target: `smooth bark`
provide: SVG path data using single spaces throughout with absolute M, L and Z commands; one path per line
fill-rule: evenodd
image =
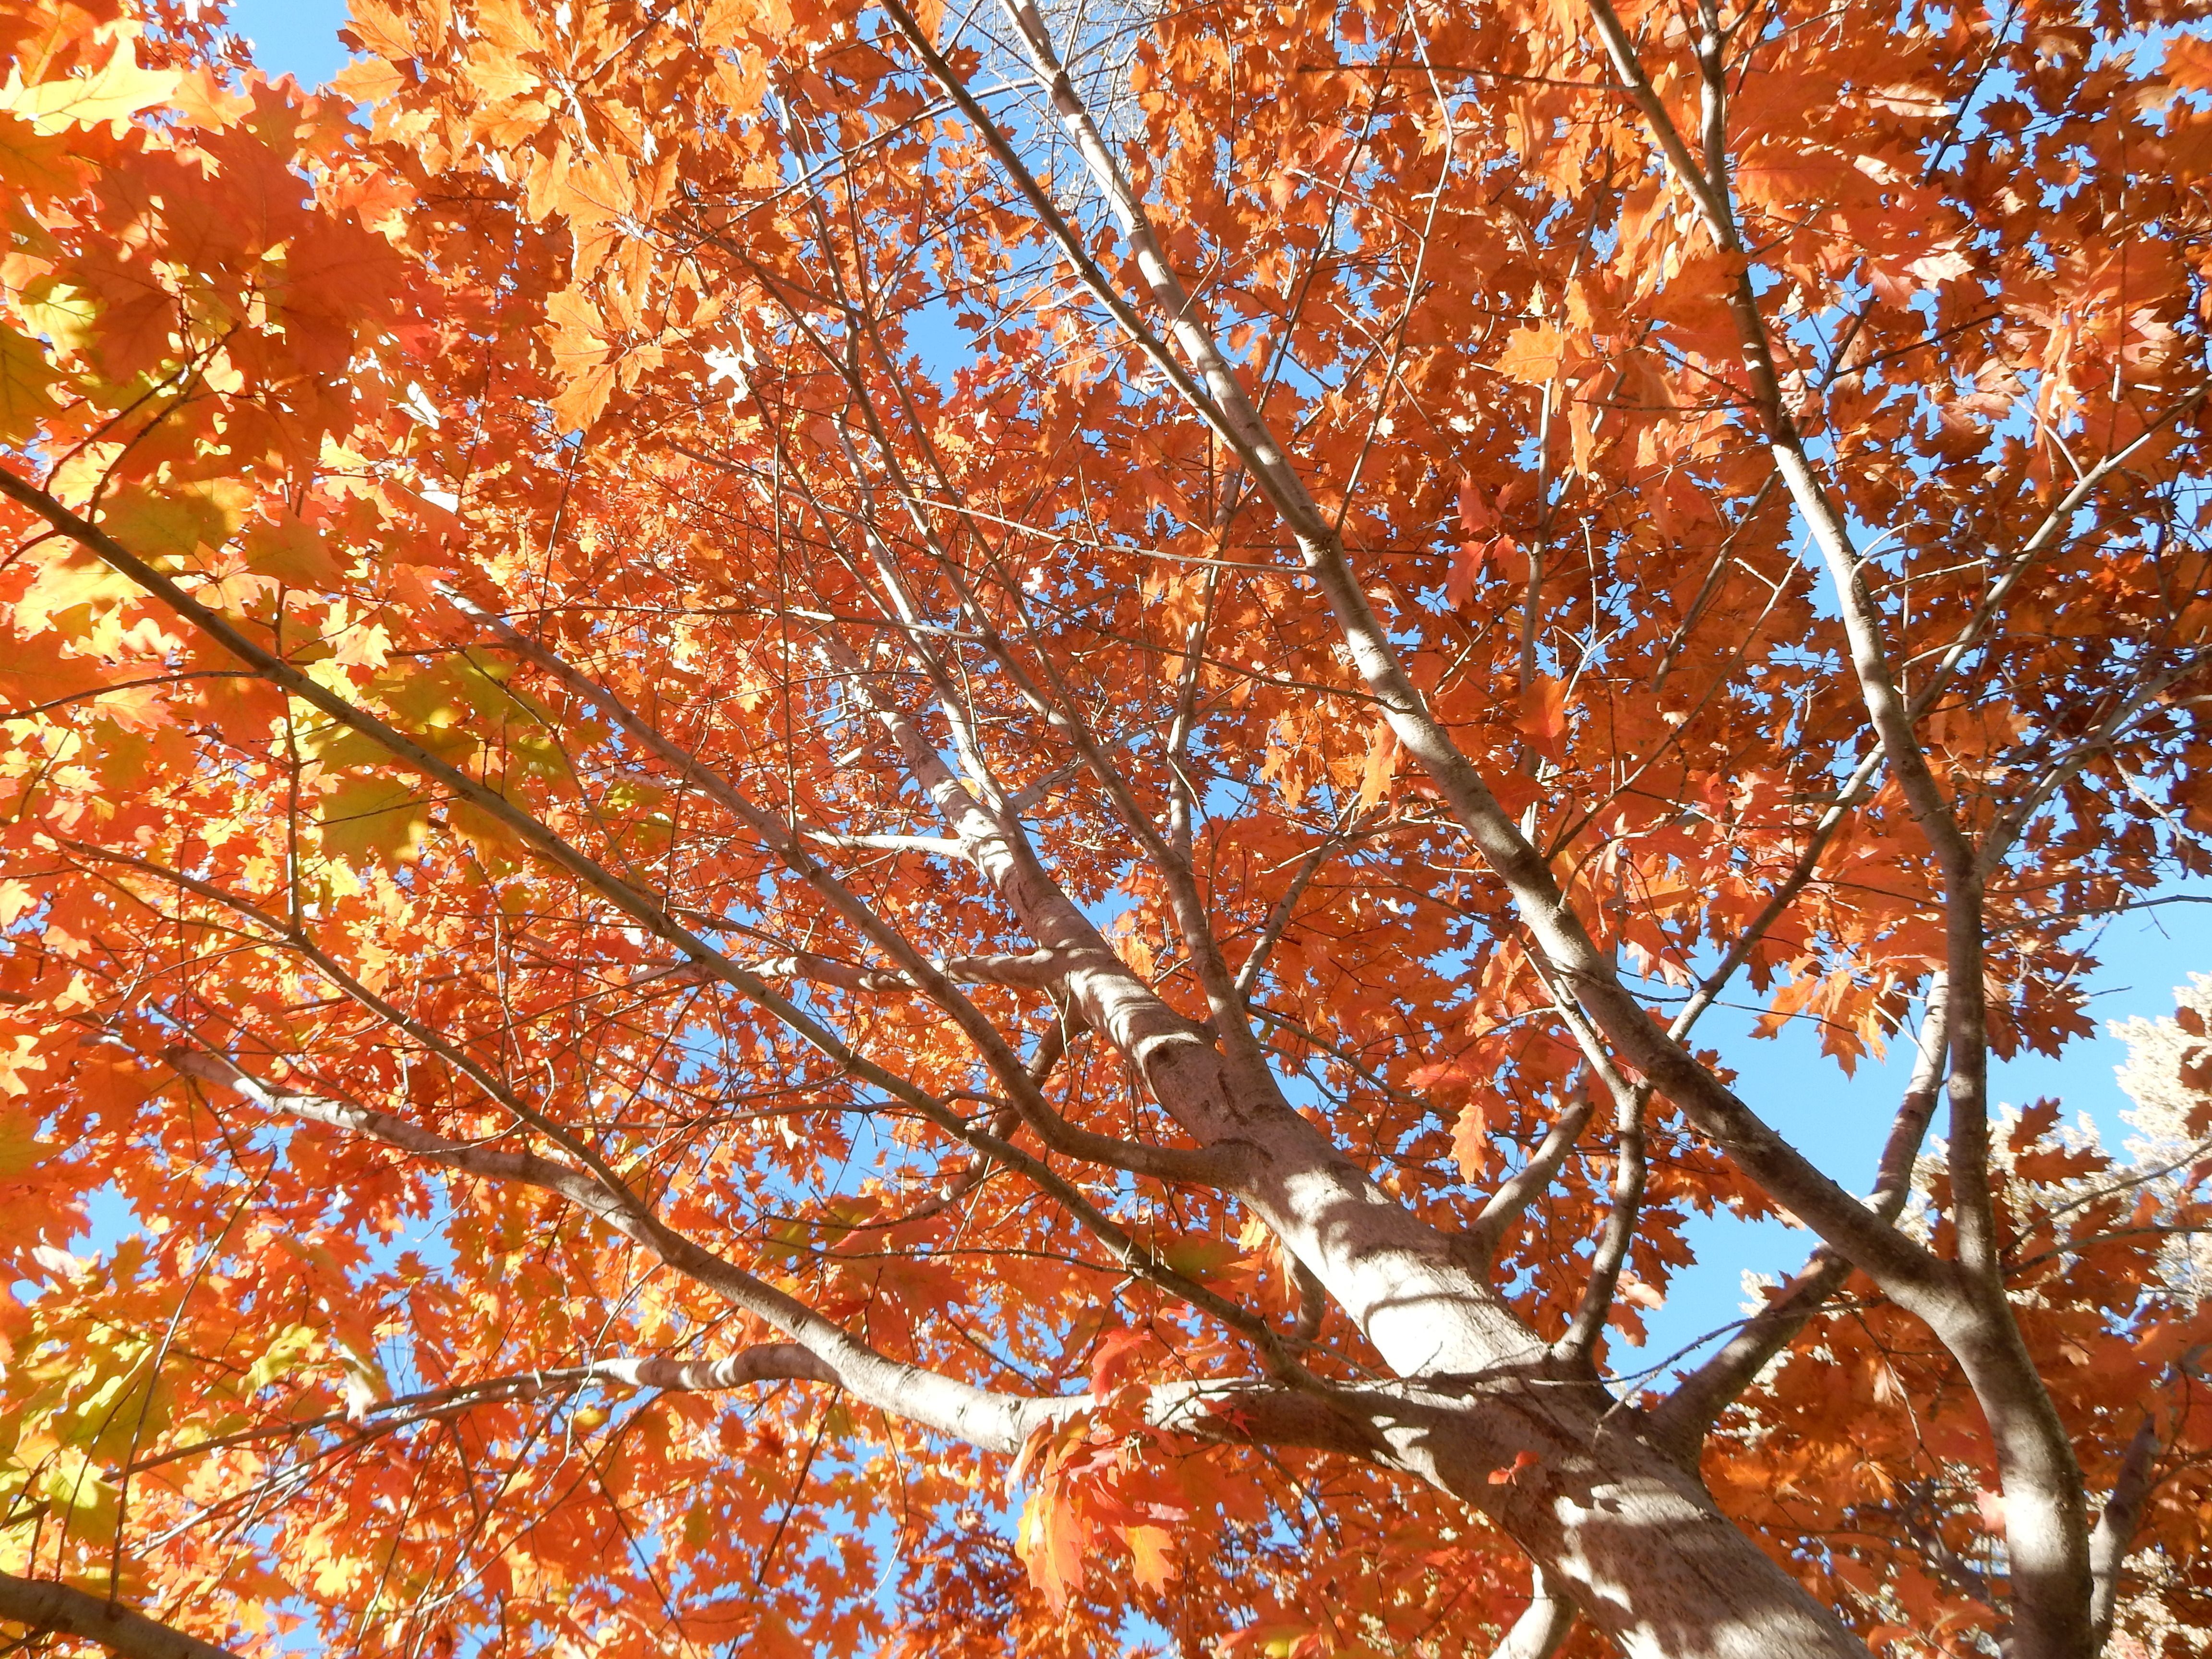
M 240 1659 L 233 1650 L 200 1639 L 124 1605 L 52 1581 L 22 1577 L 0 1571 L 0 1620 L 22 1626 L 33 1633 L 55 1633 L 89 1639 L 125 1659 Z

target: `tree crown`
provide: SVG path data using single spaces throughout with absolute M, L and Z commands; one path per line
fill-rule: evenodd
M 329 94 L 266 82 L 196 5 L 3 0 L 1 641 L 0 1186 L 15 1298 L 0 1298 L 0 1571 L 247 1646 L 303 1620 L 346 1650 L 1109 1652 L 1140 1622 L 1188 1653 L 1468 1653 L 1513 1640 L 1642 1653 L 2094 1651 L 2201 1631 L 2208 1482 L 2200 1227 L 2212 1116 L 2200 996 L 2177 1014 L 2157 1148 L 2134 1161 L 1986 1098 L 1988 1058 L 2081 1035 L 2085 927 L 2209 857 L 2212 623 L 2202 466 L 2211 49 L 2194 6 L 1331 5 L 1091 9 L 355 0 L 356 64 Z M 1737 1096 L 1711 1011 L 1748 1000 L 1768 1029 L 1809 1019 L 1835 1061 L 1918 1045 L 1878 1168 L 1822 1170 L 1793 1144 L 1792 1103 Z M 1633 1345 L 1713 1210 L 1793 1217 L 1821 1242 L 1763 1312 L 1655 1376 Z M 69 1255 L 89 1215 L 129 1215 L 112 1249 Z M 1686 1550 L 1715 1601 L 1663 1600 Z

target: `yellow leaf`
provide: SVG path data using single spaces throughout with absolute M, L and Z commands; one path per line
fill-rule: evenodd
M 270 1383 L 290 1373 L 316 1343 L 318 1334 L 312 1326 L 295 1323 L 282 1333 L 249 1368 L 241 1392 L 249 1398 Z
M 28 1172 L 58 1150 L 54 1145 L 38 1139 L 32 1133 L 32 1119 L 27 1115 L 11 1115 L 0 1120 L 0 1181 L 13 1180 Z
M 1165 1589 L 1175 1571 L 1171 1555 L 1172 1533 L 1165 1527 L 1146 1523 L 1130 1526 L 1125 1534 L 1131 1552 L 1133 1576 L 1140 1587 L 1158 1592 Z
M 93 337 L 99 307 L 91 293 L 46 276 L 27 284 L 17 306 L 18 313 L 33 331 L 52 341 L 58 350 L 77 352 Z
M 338 633 L 333 646 L 333 660 L 341 665 L 382 668 L 390 657 L 392 641 L 388 631 L 381 623 L 356 623 Z
M 72 125 L 90 128 L 103 121 L 114 121 L 118 130 L 134 112 L 166 101 L 181 78 L 175 72 L 143 70 L 137 64 L 134 46 L 125 40 L 104 66 L 90 74 L 26 86 L 21 81 L 21 65 L 11 68 L 7 83 L 0 88 L 0 111 L 24 117 L 40 135 L 59 132 Z
M 59 408 L 47 391 L 56 380 L 39 344 L 3 323 L 0 323 L 0 441 L 17 442 L 31 435 L 41 419 Z
M 99 606 L 137 594 L 137 586 L 92 556 L 73 550 L 45 563 L 21 597 L 12 607 L 9 619 L 16 629 L 27 635 L 40 632 L 55 618 L 64 618 L 81 606 Z
M 373 776 L 349 779 L 321 800 L 319 811 L 321 844 L 326 854 L 355 860 L 412 860 L 420 855 L 428 825 L 428 805 L 406 781 Z
M 257 524 L 247 531 L 243 548 L 248 566 L 258 573 L 275 576 L 296 587 L 326 590 L 338 581 L 338 564 L 318 529 L 288 512 L 275 523 Z
M 200 552 L 221 548 L 237 530 L 254 495 L 250 486 L 235 480 L 218 478 L 170 486 L 160 490 L 133 485 L 118 489 L 100 513 L 101 527 L 133 554 L 151 562 L 176 564 Z
M 378 0 L 355 0 L 350 8 L 350 16 L 343 34 L 354 47 L 376 58 L 396 60 L 411 58 L 418 50 L 412 25 L 401 9 Z
M 550 409 L 563 430 L 587 431 L 603 410 L 616 384 L 617 366 L 611 362 L 600 362 L 572 377 L 564 391 L 552 400 Z
M 117 1494 L 113 1483 L 92 1460 L 73 1447 L 64 1447 L 41 1462 L 32 1489 L 55 1516 L 68 1526 L 73 1539 L 95 1543 L 112 1536 L 116 1516 Z

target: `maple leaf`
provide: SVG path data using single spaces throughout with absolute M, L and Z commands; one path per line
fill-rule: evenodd
M 1549 323 L 1540 323 L 1514 331 L 1493 364 L 1498 374 L 1532 385 L 1545 386 L 1570 376 L 1581 360 L 1580 351 L 1570 337 Z
M 1518 727 L 1547 757 L 1556 760 L 1563 757 L 1562 742 L 1569 729 L 1569 717 L 1565 703 L 1566 684 L 1547 675 L 1538 675 L 1531 680 L 1522 694 Z
M 1488 1175 L 1496 1159 L 1488 1139 L 1488 1115 L 1480 1105 L 1472 1103 L 1461 1109 L 1453 1131 L 1453 1153 L 1455 1164 L 1469 1180 L 1479 1180 Z
M 74 156 L 66 133 L 43 133 L 18 114 L 0 114 L 0 179 L 30 199 L 47 199 L 67 193 L 82 184 L 85 165 Z
M 49 1143 L 40 1140 L 32 1133 L 29 1123 L 18 1121 L 0 1121 L 0 1181 L 14 1181 L 31 1171 L 58 1149 Z
M 1445 586 L 1446 605 L 1455 612 L 1464 611 L 1474 596 L 1477 581 L 1488 560 L 1488 544 L 1462 541 L 1454 550 Z
M 1537 1467 L 1540 1461 L 1535 1453 L 1524 1449 L 1516 1453 L 1511 1464 L 1492 1469 L 1486 1477 L 1488 1483 L 1493 1486 L 1508 1486 L 1516 1484 L 1528 1471 Z
M 588 428 L 596 421 L 615 387 L 618 366 L 610 356 L 608 341 L 599 331 L 605 326 L 596 307 L 581 293 L 571 288 L 554 296 L 548 305 L 548 341 L 564 387 L 551 403 L 555 415 L 568 430 Z
M 1091 1359 L 1091 1392 L 1102 1396 L 1113 1391 L 1138 1369 L 1138 1361 L 1152 1339 L 1142 1331 L 1126 1330 L 1109 1333 L 1102 1337 Z
M 1085 1552 L 1092 1530 L 1065 1492 L 1049 1480 L 1032 1493 L 1023 1510 L 1016 1546 L 1037 1585 L 1052 1605 L 1061 1607 L 1082 1588 L 1086 1579 Z
M 0 441 L 20 441 L 34 432 L 42 420 L 59 409 L 50 391 L 58 381 L 37 343 L 0 322 Z
M 1166 1589 L 1176 1573 L 1173 1531 L 1163 1525 L 1139 1524 L 1126 1528 L 1125 1537 L 1131 1553 L 1133 1574 L 1139 1587 L 1157 1593 Z
M 428 826 L 428 805 L 408 783 L 370 776 L 349 778 L 322 798 L 319 810 L 319 841 L 326 854 L 356 861 L 377 859 L 409 860 L 420 856 Z
M 1377 722 L 1369 746 L 1358 799 L 1358 808 L 1364 812 L 1376 805 L 1388 792 L 1399 764 L 1400 747 L 1397 735 L 1387 722 Z
M 337 560 L 319 532 L 295 515 L 286 514 L 274 522 L 256 524 L 245 533 L 242 550 L 249 567 L 305 588 L 327 588 L 335 585 L 338 577 Z
M 58 79 L 24 83 L 20 64 L 11 69 L 5 84 L 0 84 L 0 112 L 23 118 L 40 135 L 55 134 L 73 126 L 89 128 L 106 121 L 120 130 L 130 117 L 167 100 L 181 78 L 175 72 L 143 69 L 137 64 L 134 44 L 127 39 L 117 42 L 111 56 L 97 69 Z

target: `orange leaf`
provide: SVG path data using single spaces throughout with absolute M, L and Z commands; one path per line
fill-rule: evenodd
M 1563 377 L 1579 359 L 1577 351 L 1569 338 L 1548 323 L 1541 323 L 1514 331 L 1493 366 L 1498 374 L 1510 379 L 1540 386 L 1548 385 Z
M 1515 1484 L 1522 1474 L 1537 1464 L 1540 1460 L 1532 1450 L 1524 1449 L 1517 1453 L 1510 1468 L 1493 1468 L 1487 1476 L 1488 1483 L 1493 1485 Z
M 1074 1592 L 1081 1589 L 1085 1579 L 1085 1552 L 1091 1536 L 1090 1524 L 1076 1511 L 1059 1482 L 1048 1480 L 1031 1494 L 1023 1510 L 1017 1537 L 1017 1552 L 1028 1567 L 1032 1581 L 1054 1607 L 1064 1607 Z
M 1176 1572 L 1172 1550 L 1175 1534 L 1166 1527 L 1147 1523 L 1128 1526 L 1124 1534 L 1132 1555 L 1133 1576 L 1140 1587 L 1157 1593 L 1164 1590 Z
M 1554 761 L 1564 759 L 1564 738 L 1569 728 L 1565 684 L 1547 675 L 1534 675 L 1522 695 L 1517 726 L 1543 755 Z
M 1374 728 L 1367 753 L 1358 799 L 1359 809 L 1364 811 L 1377 804 L 1388 791 L 1397 768 L 1401 747 L 1395 731 L 1386 720 L 1378 720 Z

